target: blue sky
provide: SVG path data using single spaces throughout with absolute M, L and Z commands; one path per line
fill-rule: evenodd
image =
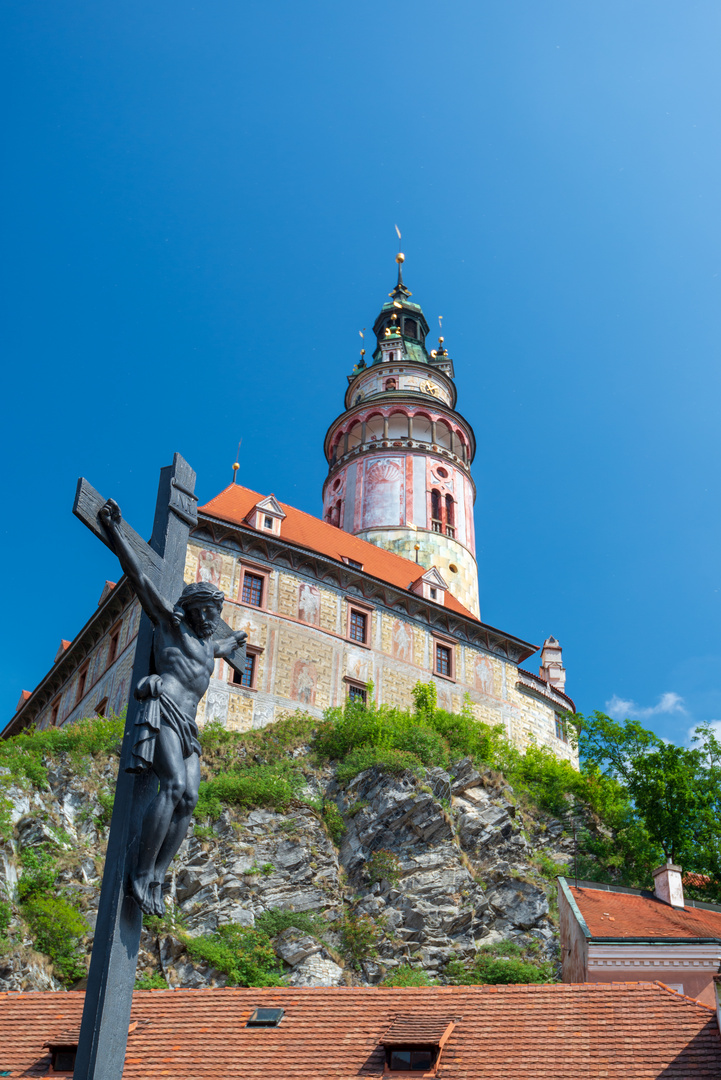
M 240 482 L 319 514 L 324 432 L 338 412 L 363 326 L 369 327 L 394 280 L 395 222 L 402 228 L 406 279 L 432 325 L 441 313 L 459 388 L 459 407 L 476 429 L 477 524 L 482 616 L 487 622 L 539 644 L 551 632 L 563 641 L 570 693 L 584 712 L 597 708 L 638 716 L 666 737 L 681 741 L 695 721 L 721 719 L 719 400 L 721 7 L 711 2 L 525 0 L 412 5 L 161 0 L 118 5 L 7 0 L 0 13 L 5 138 L 3 275 L 5 379 L 2 422 L 4 494 L 0 533 L 5 567 L 0 683 L 4 720 L 47 669 L 62 637 L 74 637 L 117 568 L 112 557 L 70 514 L 78 474 L 115 498 L 139 531 L 149 534 L 158 471 L 178 449 L 195 466 L 203 500 L 225 486 L 242 436 Z

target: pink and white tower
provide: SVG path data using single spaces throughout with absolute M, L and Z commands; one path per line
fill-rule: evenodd
M 457 395 L 452 362 L 440 337 L 438 348 L 428 352 L 425 343 L 429 328 L 420 306 L 410 302 L 411 293 L 402 281 L 403 254 L 398 254 L 398 281 L 373 326 L 378 343 L 369 364 L 363 354 L 348 379 L 344 411 L 329 427 L 324 444 L 330 471 L 322 489 L 325 520 L 378 546 L 419 562 L 424 569 L 437 568 L 453 595 L 480 618 L 473 512 L 475 488 L 470 469 L 475 452 L 475 438 L 471 426 L 455 409 Z

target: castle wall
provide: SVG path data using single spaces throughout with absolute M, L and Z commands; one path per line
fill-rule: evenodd
M 418 681 L 435 681 L 440 707 L 459 712 L 467 693 L 475 717 L 491 725 L 502 724 L 511 740 L 522 750 L 532 740 L 553 749 L 558 756 L 576 762 L 570 745 L 556 735 L 556 718 L 562 707 L 521 685 L 517 665 L 496 655 L 460 642 L 454 646 L 455 680 L 432 675 L 433 633 L 426 625 L 379 608 L 370 609 L 369 647 L 362 647 L 347 639 L 347 609 L 357 598 L 291 570 L 269 568 L 266 608 L 253 608 L 238 599 L 244 559 L 224 554 L 217 566 L 223 571 L 216 581 L 228 596 L 223 616 L 233 628 L 246 630 L 250 646 L 259 649 L 254 689 L 234 685 L 226 662 L 218 660 L 211 685 L 198 710 L 199 723 L 214 720 L 238 731 L 259 728 L 297 707 L 320 717 L 326 707 L 344 703 L 349 685 L 373 683 L 377 702 L 407 707 L 412 703 L 411 690 Z M 197 580 L 209 561 L 207 550 L 191 542 L 186 561 L 186 582 Z
M 459 712 L 467 694 L 475 717 L 488 724 L 502 724 L 509 738 L 522 750 L 531 740 L 551 748 L 558 756 L 576 762 L 570 745 L 557 735 L 556 718 L 562 707 L 539 693 L 540 680 L 525 677 L 525 687 L 516 665 L 502 657 L 458 641 L 453 647 L 455 679 L 433 675 L 433 633 L 427 624 L 367 603 L 301 573 L 247 561 L 218 547 L 201 546 L 191 540 L 187 552 L 185 581 L 210 580 L 225 592 L 224 618 L 235 629 L 244 629 L 257 659 L 254 686 L 249 689 L 233 683 L 231 668 L 222 660 L 217 661 L 213 678 L 198 710 L 198 724 L 216 721 L 234 730 L 257 729 L 299 707 L 320 718 L 327 707 L 344 703 L 350 685 L 363 686 L 372 682 L 377 702 L 407 707 L 412 703 L 411 690 L 418 681 L 435 681 L 440 707 Z M 37 716 L 37 727 L 50 726 L 53 704 L 59 700 L 58 726 L 94 714 L 101 700 L 109 699 L 105 711 L 119 712 L 127 704 L 140 611 L 137 601 L 132 599 L 113 626 L 89 651 L 85 693 L 77 699 L 80 665 L 72 673 L 59 693 Z M 257 608 L 241 601 L 243 567 L 267 573 L 265 606 Z M 348 604 L 363 605 L 370 617 L 368 648 L 348 640 Z M 107 663 L 111 632 L 121 628 L 116 659 Z

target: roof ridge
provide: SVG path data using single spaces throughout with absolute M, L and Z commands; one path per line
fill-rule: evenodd
M 654 980 L 654 983 L 667 992 L 675 997 L 683 999 L 687 1003 L 702 1007 L 712 1013 L 715 1013 L 716 1010 L 714 1006 L 709 1006 L 700 1000 L 676 990 L 659 980 Z

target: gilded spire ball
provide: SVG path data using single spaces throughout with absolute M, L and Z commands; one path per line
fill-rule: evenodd
M 399 252 L 396 256 L 396 261 L 398 264 L 402 264 L 405 260 L 405 255 L 401 252 Z
M 234 464 L 233 462 L 232 468 L 234 473 L 238 471 L 240 467 L 239 463 L 235 462 Z

